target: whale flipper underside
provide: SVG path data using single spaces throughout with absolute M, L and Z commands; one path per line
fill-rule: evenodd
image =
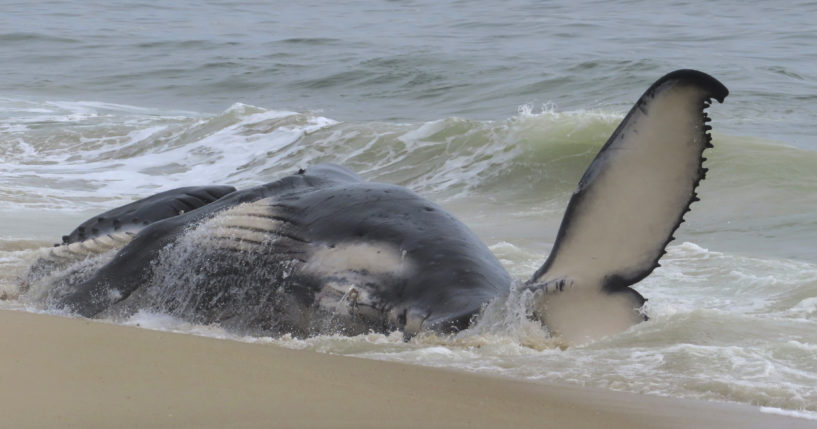
M 592 326 L 609 326 L 615 331 L 643 318 L 638 312 L 645 299 L 628 287 L 646 277 L 659 265 L 658 261 L 692 203 L 698 199 L 695 190 L 707 171 L 702 165 L 704 148 L 711 147 L 706 109 L 712 97 L 722 103 L 729 92 L 721 83 L 707 74 L 691 70 L 678 70 L 656 81 L 640 98 L 608 140 L 581 179 L 570 200 L 551 253 L 546 261 L 529 282 L 534 285 L 551 285 L 541 290 L 557 288 L 563 292 L 556 294 L 543 294 L 541 316 L 548 327 L 567 337 L 596 336 L 575 320 L 618 315 L 618 321 L 587 321 Z

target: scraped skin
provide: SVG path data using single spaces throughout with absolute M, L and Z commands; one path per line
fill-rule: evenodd
M 611 326 L 629 326 L 642 318 L 639 311 L 645 299 L 628 287 L 649 275 L 655 268 L 692 202 L 698 200 L 695 190 L 707 171 L 702 166 L 704 149 L 710 147 L 709 120 L 704 110 L 712 97 L 722 102 L 729 93 L 724 86 L 709 76 L 698 71 L 682 70 L 670 74 L 653 84 L 638 101 L 603 147 L 582 178 L 569 203 L 552 252 L 546 262 L 533 276 L 531 284 L 561 283 L 560 293 L 542 297 L 541 318 L 550 329 L 559 332 L 581 332 L 592 339 L 592 329 L 576 329 L 581 309 L 594 299 L 601 302 L 590 307 L 605 308 L 600 313 L 611 319 L 604 323 L 588 323 L 599 327 L 600 336 L 607 334 Z M 585 302 L 581 307 L 570 302 Z M 564 308 L 577 308 L 569 312 Z
M 353 334 L 401 330 L 407 338 L 422 331 L 449 333 L 469 328 L 486 305 L 509 297 L 513 279 L 476 235 L 443 209 L 407 189 L 387 184 L 366 182 L 344 167 L 323 163 L 262 186 L 232 192 L 192 210 L 170 215 L 147 225 L 106 264 L 81 281 L 66 283 L 48 296 L 53 305 L 89 317 L 127 314 L 146 308 L 200 323 L 216 323 L 245 332 L 302 336 L 329 333 Z M 575 343 L 618 332 L 644 319 L 640 311 L 645 298 L 629 287 L 651 273 L 695 197 L 695 188 L 704 176 L 702 151 L 710 145 L 705 108 L 712 97 L 722 102 L 728 91 L 717 80 L 700 72 L 683 69 L 664 76 L 648 89 L 606 143 L 581 180 L 567 207 L 551 256 L 523 287 L 531 293 L 531 311 L 553 334 Z M 126 212 L 127 206 L 108 213 Z

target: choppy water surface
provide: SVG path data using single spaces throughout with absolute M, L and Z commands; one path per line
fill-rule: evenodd
M 404 343 L 401 336 L 319 337 L 305 340 L 240 338 L 320 351 L 663 395 L 741 402 L 817 415 L 817 126 L 817 60 L 812 21 L 817 4 L 797 1 L 771 10 L 736 2 L 657 4 L 650 2 L 436 2 L 300 2 L 272 7 L 261 2 L 223 1 L 161 6 L 137 2 L 0 4 L 0 151 L 0 292 L 3 307 L 38 309 L 35 303 L 17 299 L 19 280 L 39 248 L 51 245 L 88 216 L 148 194 L 183 185 L 221 183 L 243 188 L 269 181 L 315 162 L 335 162 L 349 166 L 368 179 L 400 183 L 444 205 L 478 233 L 514 275 L 525 279 L 545 260 L 573 186 L 629 106 L 654 79 L 677 67 L 697 67 L 721 79 L 732 92 L 725 105 L 712 106 L 715 148 L 707 151 L 709 175 L 660 268 L 636 287 L 647 298 L 650 320 L 621 334 L 589 344 L 567 347 L 525 318 L 512 301 L 504 308 L 491 308 L 474 328 L 450 338 L 426 336 Z M 196 326 L 158 314 L 138 313 L 127 324 L 239 339 L 215 326 Z

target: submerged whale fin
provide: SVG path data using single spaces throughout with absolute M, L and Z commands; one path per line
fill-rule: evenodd
M 196 187 L 184 187 L 162 192 L 111 210 L 90 218 L 81 224 L 68 235 L 62 237 L 63 244 L 70 244 L 84 241 L 116 232 L 137 231 L 149 224 L 207 205 L 236 190 L 233 186 L 198 186 Z
M 644 298 L 628 287 L 649 275 L 658 265 L 658 261 L 692 203 L 697 200 L 695 189 L 707 171 L 702 165 L 704 148 L 711 147 L 706 109 L 712 97 L 722 102 L 729 92 L 719 81 L 704 73 L 692 70 L 678 70 L 664 76 L 647 89 L 604 145 L 581 179 L 570 200 L 551 253 L 545 263 L 533 276 L 529 284 L 558 284 L 588 294 L 615 295 L 634 317 L 633 308 L 640 308 Z M 545 316 L 547 326 L 574 324 L 555 321 L 554 308 L 568 303 L 551 301 Z

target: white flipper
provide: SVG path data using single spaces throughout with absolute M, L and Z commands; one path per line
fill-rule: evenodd
M 639 314 L 633 311 L 643 304 L 643 298 L 627 287 L 644 278 L 654 270 L 674 232 L 680 224 L 691 203 L 697 200 L 695 188 L 705 175 L 702 153 L 710 144 L 708 118 L 704 110 L 712 97 L 721 102 L 729 92 L 719 81 L 699 71 L 680 70 L 662 77 L 645 92 L 612 135 L 584 174 L 569 203 L 552 252 L 547 260 L 531 279 L 532 284 L 562 283 L 565 294 L 581 294 L 588 297 L 597 296 L 603 300 L 609 294 L 630 298 L 621 301 L 626 308 L 625 319 L 637 319 Z M 551 297 L 542 312 L 546 323 L 552 329 L 564 324 L 550 319 L 567 309 L 555 310 L 557 295 Z M 610 301 L 613 307 L 623 307 Z M 569 299 L 566 295 L 558 301 Z

